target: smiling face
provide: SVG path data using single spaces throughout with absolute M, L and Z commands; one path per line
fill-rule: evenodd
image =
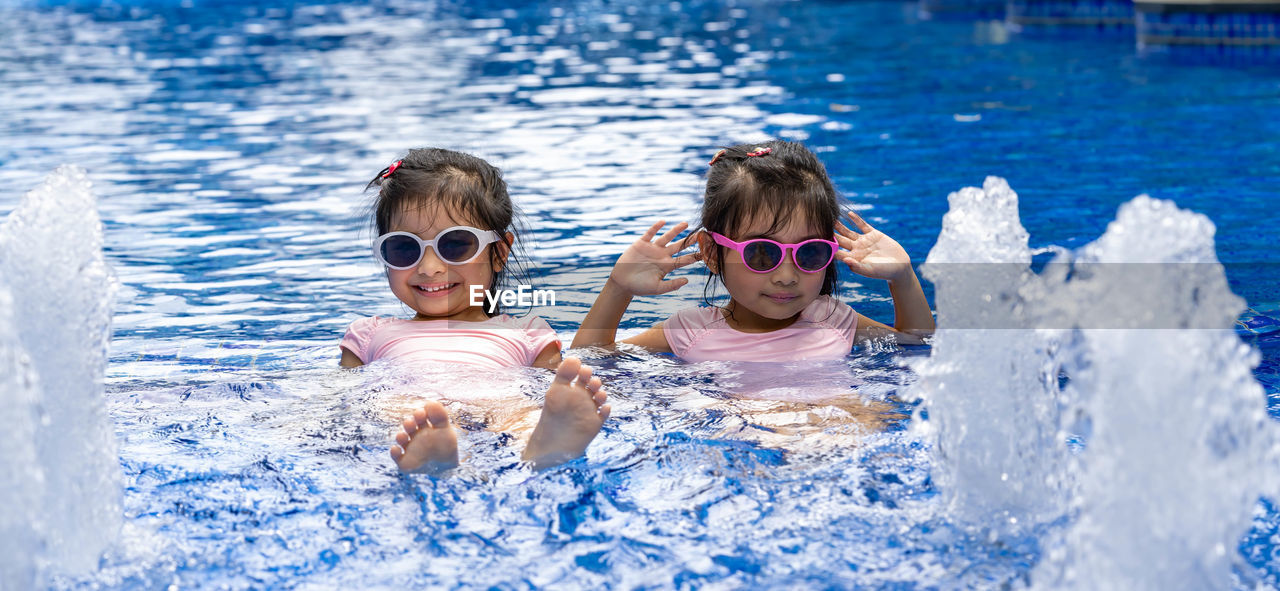
M 767 273 L 756 273 L 746 266 L 738 252 L 726 247 L 716 245 L 704 233 L 703 238 L 704 260 L 711 261 L 717 258 L 723 260 L 723 269 L 711 269 L 719 274 L 732 299 L 727 307 L 730 325 L 745 332 L 765 332 L 786 327 L 793 323 L 802 311 L 821 294 L 826 272 L 807 273 L 798 269 L 789 253 L 777 268 Z M 831 235 L 815 231 L 804 216 L 797 214 L 784 226 L 771 233 L 772 220 L 759 216 L 735 231 L 729 238 L 739 242 L 755 238 L 767 238 L 783 243 L 795 243 L 814 238 L 830 239 Z M 707 248 L 720 248 L 723 256 L 713 258 Z
M 440 320 L 481 321 L 488 318 L 483 308 L 471 305 L 471 286 L 475 285 L 482 289 L 491 289 L 495 273 L 501 270 L 509 250 L 506 244 L 499 242 L 487 246 L 480 256 L 465 264 L 451 265 L 441 260 L 432 248 L 428 248 L 416 267 L 402 270 L 387 268 L 387 276 L 392 291 L 398 299 L 417 312 L 414 320 Z M 425 240 L 434 239 L 440 231 L 453 226 L 465 225 L 479 227 L 473 220 L 456 218 L 444 207 L 431 205 L 402 210 L 392 217 L 389 232 L 400 231 L 412 233 Z M 499 265 L 494 267 L 489 249 L 497 249 Z M 507 233 L 506 240 L 511 241 L 511 234 Z

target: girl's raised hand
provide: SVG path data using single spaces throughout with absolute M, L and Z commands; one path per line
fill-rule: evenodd
M 618 259 L 609 279 L 632 295 L 655 295 L 671 292 L 687 284 L 688 278 L 664 279 L 665 275 L 673 270 L 690 264 L 700 259 L 700 253 L 696 252 L 678 256 L 677 254 L 696 242 L 696 233 L 681 240 L 672 242 L 678 234 L 688 228 L 688 224 L 682 221 L 658 237 L 658 232 L 667 224 L 663 219 L 650 227 L 645 234 L 626 249 Z
M 851 210 L 847 215 L 860 233 L 855 232 L 842 224 L 836 223 L 837 234 L 836 239 L 841 248 L 836 255 L 837 259 L 845 263 L 853 272 L 866 277 L 893 281 L 913 273 L 909 255 L 896 241 L 873 227 Z

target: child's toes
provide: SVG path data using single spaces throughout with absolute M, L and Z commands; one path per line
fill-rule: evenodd
M 402 423 L 403 433 L 410 436 L 417 431 L 419 427 L 419 423 L 413 415 L 407 415 Z
M 557 368 L 554 381 L 561 384 L 568 384 L 572 382 L 574 378 L 578 376 L 581 368 L 581 361 L 574 357 L 565 357 Z
M 444 406 L 436 401 L 431 401 L 426 403 L 421 411 L 424 423 L 428 424 L 435 428 L 443 427 L 449 423 L 448 413 Z

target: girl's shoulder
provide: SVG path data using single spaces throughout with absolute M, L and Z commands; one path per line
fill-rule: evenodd
M 357 318 L 348 325 L 347 333 L 366 334 L 386 325 L 396 321 L 397 319 L 388 317 L 376 316 Z
M 396 319 L 374 316 L 357 318 L 350 323 L 340 342 L 340 347 L 349 350 L 365 363 L 372 361 L 370 354 L 371 344 L 375 339 L 375 333 Z
M 693 330 L 711 327 L 718 324 L 727 325 L 720 307 L 700 306 L 680 310 L 663 322 L 663 330 Z
M 713 329 L 728 327 L 720 308 L 703 306 L 680 310 L 661 323 L 664 336 L 671 351 L 681 358 L 688 359 L 700 344 L 705 342 L 718 340 L 713 335 L 720 333 L 724 335 L 730 334 L 734 331 L 718 330 Z

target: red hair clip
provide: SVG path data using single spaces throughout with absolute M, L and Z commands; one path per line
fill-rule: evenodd
M 722 157 L 725 154 L 726 150 L 722 149 L 715 154 L 713 158 L 709 161 L 708 166 L 714 166 Z
M 380 178 L 385 179 L 392 175 L 400 166 L 403 160 L 398 160 L 392 163 L 384 174 L 382 174 Z
M 745 155 L 748 157 L 754 157 L 763 156 L 771 153 L 772 149 L 768 147 L 762 147 L 758 146 L 755 151 L 750 152 Z

